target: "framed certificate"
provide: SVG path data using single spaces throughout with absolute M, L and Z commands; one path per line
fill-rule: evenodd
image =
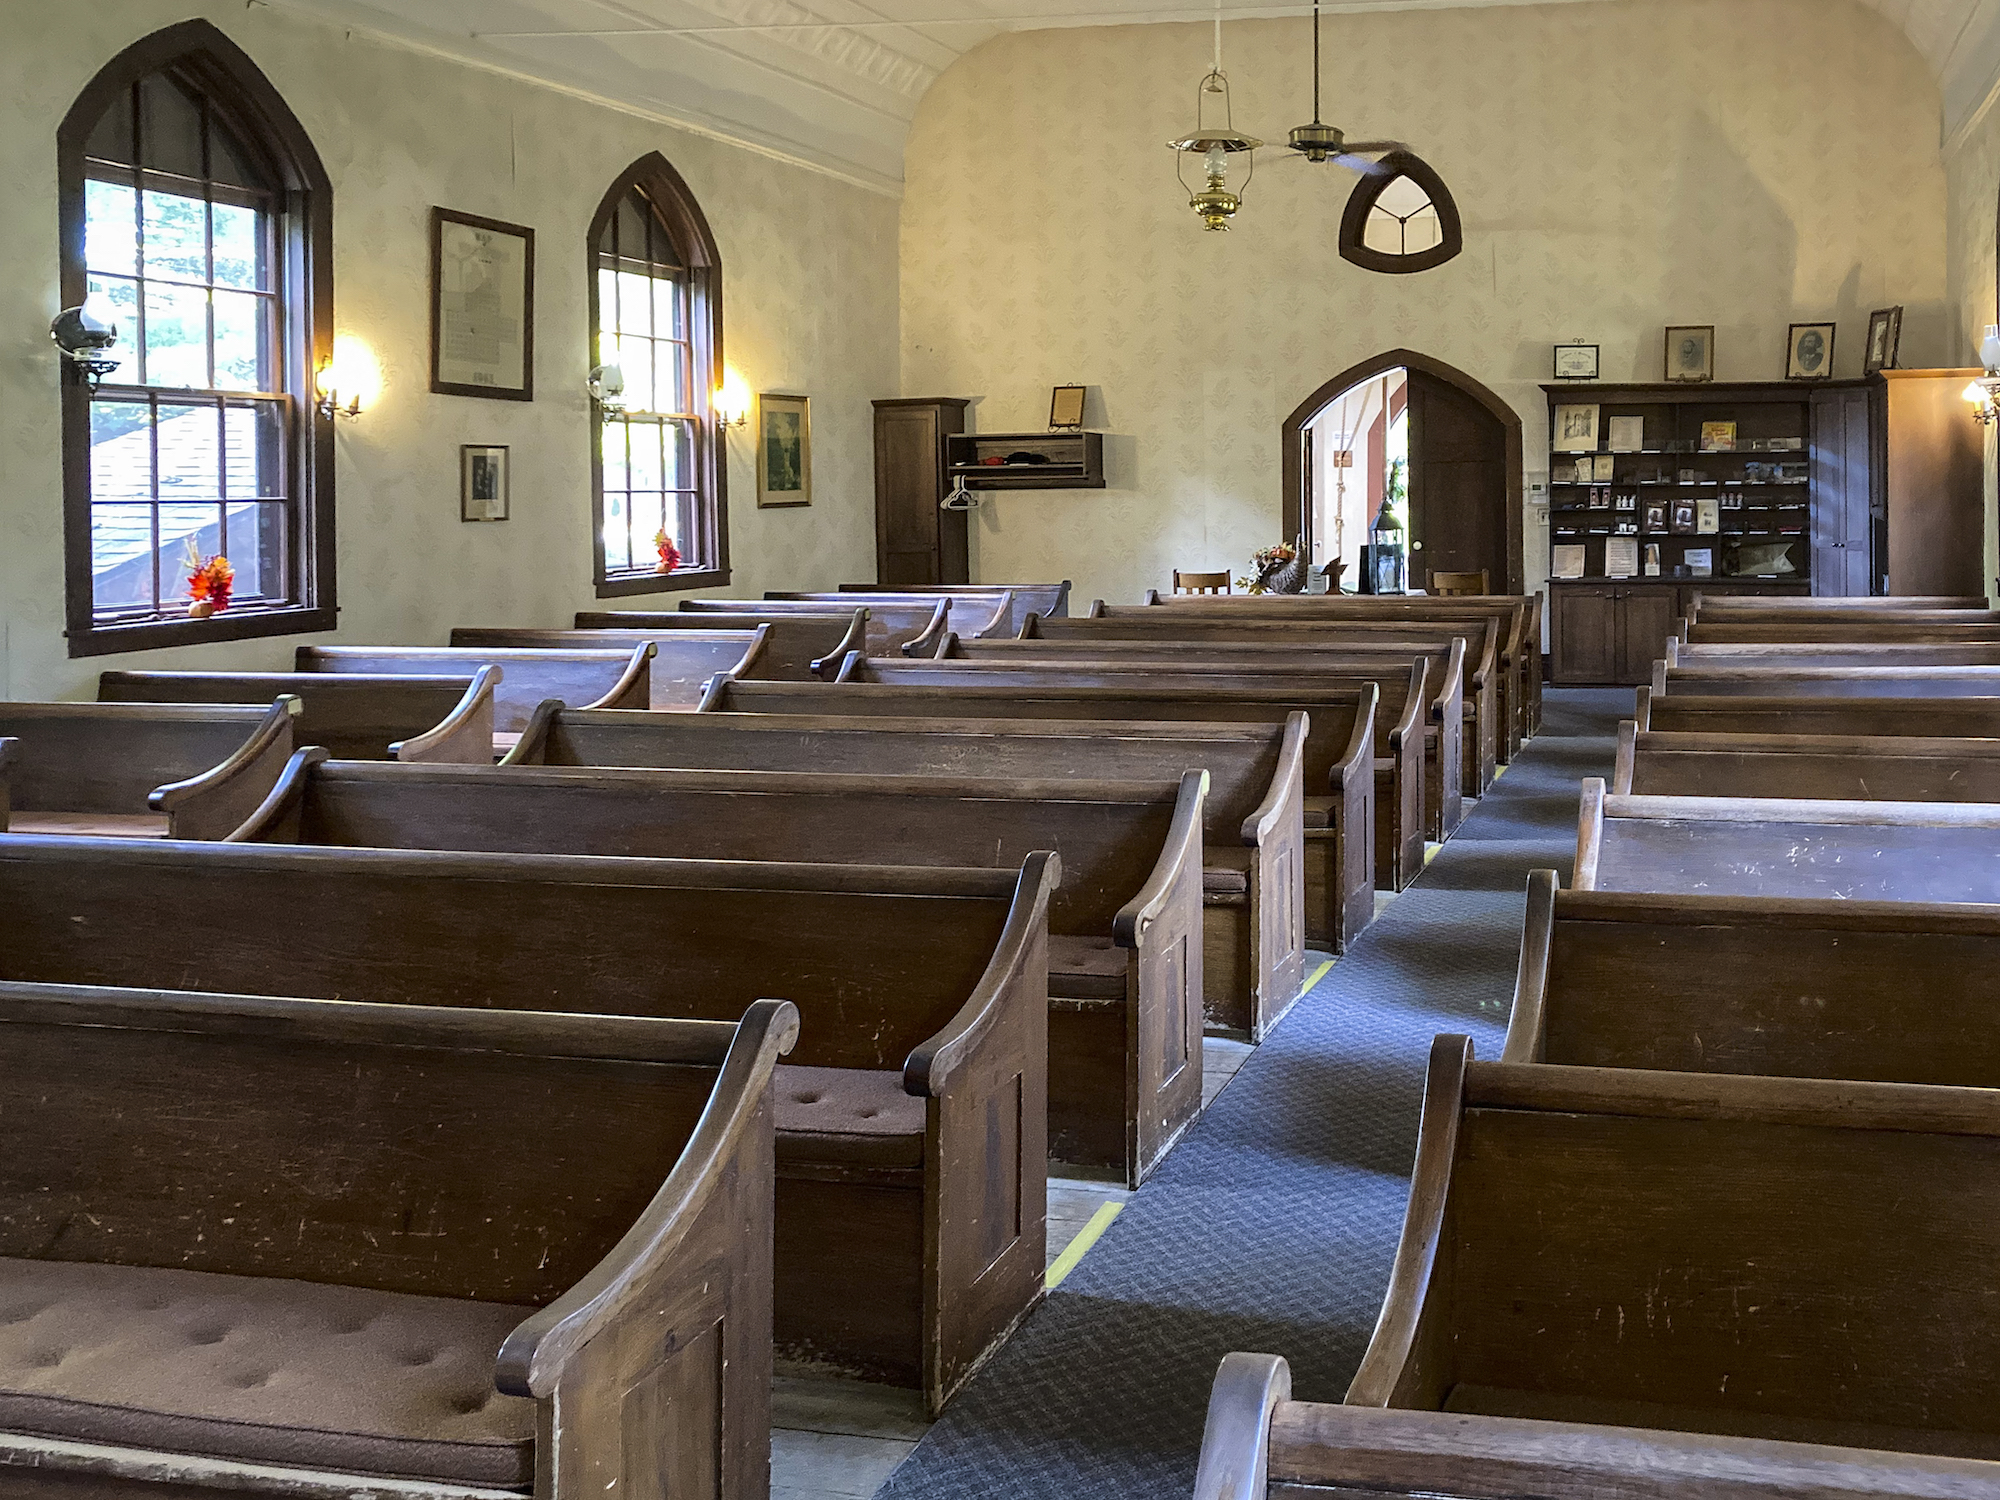
M 1600 350 L 1598 345 L 1577 344 L 1559 345 L 1554 346 L 1554 379 L 1562 380 L 1597 381 L 1600 370 Z
M 533 306 L 534 230 L 435 207 L 431 217 L 431 391 L 443 394 L 524 401 L 533 400 Z

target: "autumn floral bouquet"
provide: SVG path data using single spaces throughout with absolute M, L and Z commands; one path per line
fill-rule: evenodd
M 231 601 L 235 572 L 226 557 L 220 554 L 202 557 L 190 538 L 187 547 L 189 605 L 188 614 L 194 618 L 206 618 L 227 609 Z
M 666 530 L 662 528 L 656 534 L 653 540 L 659 560 L 655 572 L 662 574 L 671 573 L 679 567 L 682 559 L 681 554 Z
M 1282 542 L 1259 550 L 1250 558 L 1253 576 L 1236 579 L 1237 586 L 1252 594 L 1302 592 L 1305 580 L 1305 572 L 1298 546 Z

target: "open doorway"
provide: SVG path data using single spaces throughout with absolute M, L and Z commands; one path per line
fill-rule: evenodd
M 1487 388 L 1453 367 L 1410 350 L 1396 350 L 1354 367 L 1316 390 L 1284 423 L 1285 533 L 1300 538 L 1309 559 L 1347 592 L 1373 588 L 1376 579 L 1363 580 L 1362 553 L 1389 497 L 1405 532 L 1407 588 L 1427 591 L 1432 573 L 1486 573 L 1494 591 L 1522 592 L 1522 442 L 1519 416 Z

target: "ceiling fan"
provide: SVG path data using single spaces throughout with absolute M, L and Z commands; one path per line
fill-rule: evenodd
M 1394 169 L 1378 159 L 1387 154 L 1408 149 L 1402 143 L 1394 141 L 1347 142 L 1343 130 L 1321 122 L 1320 2 L 1313 0 L 1313 118 L 1310 123 L 1291 128 L 1287 145 L 1296 158 L 1318 165 L 1330 161 L 1358 173 L 1375 176 L 1392 176 Z

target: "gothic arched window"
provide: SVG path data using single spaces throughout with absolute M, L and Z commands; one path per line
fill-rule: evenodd
M 1338 238 L 1341 256 L 1364 269 L 1390 274 L 1409 274 L 1431 269 L 1453 259 L 1463 248 L 1462 228 L 1456 206 L 1445 183 L 1429 165 L 1408 152 L 1394 152 L 1382 158 L 1383 173 L 1364 177 L 1354 190 L 1344 214 Z

